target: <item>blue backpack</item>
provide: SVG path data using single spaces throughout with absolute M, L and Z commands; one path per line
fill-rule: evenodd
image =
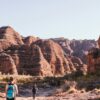
M 15 97 L 15 88 L 13 84 L 9 84 L 8 86 L 7 93 L 7 98 L 11 99 Z

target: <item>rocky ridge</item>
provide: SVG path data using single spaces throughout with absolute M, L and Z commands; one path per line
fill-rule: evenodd
M 98 43 L 98 47 L 93 48 L 89 50 L 87 58 L 88 60 L 88 72 L 91 73 L 98 73 L 96 74 L 100 75 L 100 38 L 99 36 Z
M 0 69 L 1 73 L 3 73 L 8 74 L 6 73 L 15 74 L 26 74 L 37 75 L 46 76 L 59 75 L 63 75 L 66 73 L 70 73 L 74 71 L 75 71 L 74 65 L 73 64 L 71 60 L 66 58 L 64 54 L 63 50 L 60 46 L 60 45 L 51 40 L 44 40 L 34 37 L 31 36 L 23 38 L 25 37 L 23 37 L 17 32 L 12 28 L 9 26 L 5 27 L 1 27 L 0 30 L 0 52 Z
M 10 74 L 25 74 L 45 76 L 62 75 L 67 74 L 65 73 L 70 73 L 74 72 L 78 70 L 82 70 L 85 68 L 87 69 L 86 63 L 82 60 L 84 56 L 85 52 L 86 52 L 91 48 L 96 46 L 96 42 L 93 40 L 82 40 L 84 41 L 73 40 L 71 41 L 63 39 L 45 39 L 45 40 L 35 37 L 31 36 L 27 37 L 23 37 L 11 27 L 9 26 L 5 26 L 7 27 L 1 27 L 0 30 L 0 71 L 1 73 Z
M 97 46 L 97 42 L 94 40 L 85 40 L 87 39 L 83 40 L 74 40 L 76 39 L 70 40 L 63 37 L 59 38 L 53 38 L 52 40 L 58 43 L 63 49 L 66 55 L 73 56 L 74 56 L 80 59 L 81 62 L 85 64 L 87 63 L 87 59 L 86 58 L 88 51 L 92 48 L 98 47 Z

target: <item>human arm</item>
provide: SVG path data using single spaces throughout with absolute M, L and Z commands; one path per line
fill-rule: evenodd
M 18 94 L 18 87 L 16 84 L 14 85 L 15 87 L 16 94 Z
M 6 85 L 5 89 L 5 93 L 7 93 L 8 85 Z

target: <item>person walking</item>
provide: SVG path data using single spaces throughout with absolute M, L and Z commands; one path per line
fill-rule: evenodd
M 8 84 L 7 83 L 5 91 L 6 93 L 6 100 L 16 100 L 16 96 L 18 93 L 18 88 L 16 84 L 16 80 L 12 77 L 10 77 Z
M 33 84 L 32 91 L 33 100 L 35 100 L 37 91 L 37 87 L 36 84 Z

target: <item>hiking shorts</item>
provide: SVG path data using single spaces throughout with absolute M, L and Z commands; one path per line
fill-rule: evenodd
M 9 99 L 10 98 L 6 98 L 6 100 L 15 100 L 15 98 Z

